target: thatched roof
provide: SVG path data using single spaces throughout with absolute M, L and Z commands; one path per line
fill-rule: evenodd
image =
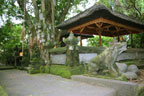
M 108 8 L 103 5 L 95 5 L 90 8 L 71 18 L 63 22 L 57 26 L 60 29 L 67 29 L 67 30 L 71 28 L 75 27 L 90 21 L 94 20 L 98 18 L 102 18 L 101 17 L 115 22 L 125 25 L 132 27 L 133 27 L 143 30 L 144 28 L 144 23 L 141 22 L 137 20 L 134 20 L 134 19 L 127 16 L 111 10 L 111 9 Z

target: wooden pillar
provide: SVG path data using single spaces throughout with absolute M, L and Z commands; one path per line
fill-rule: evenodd
M 80 46 L 82 46 L 82 37 L 80 32 Z
M 117 40 L 118 38 L 118 42 L 120 42 L 120 37 L 118 35 Z
M 101 37 L 101 32 L 99 32 L 99 48 L 102 44 Z
M 83 27 L 80 31 L 80 46 L 82 46 L 82 38 L 81 34 L 83 31 L 85 27 Z
M 131 47 L 134 48 L 133 41 L 133 34 L 130 34 L 131 42 Z

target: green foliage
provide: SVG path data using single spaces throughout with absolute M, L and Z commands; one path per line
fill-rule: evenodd
M 68 19 L 70 16 L 71 11 L 73 11 L 73 13 L 77 13 L 80 12 L 80 9 L 77 8 L 79 4 L 84 5 L 89 1 L 87 0 L 74 0 L 71 2 L 68 10 L 64 10 L 67 8 L 68 8 L 69 2 L 69 0 L 56 0 L 56 6 L 57 4 L 56 8 L 57 12 L 56 10 L 56 16 L 55 14 L 56 18 L 56 25 L 62 23 L 60 22 L 64 21 L 64 19 Z M 61 18 L 62 14 L 64 14 L 62 15 L 66 14 L 66 17 L 65 15 L 63 21 Z
M 95 38 L 90 38 L 86 41 L 88 41 L 88 46 L 94 46 L 98 47 L 99 45 L 99 37 L 97 36 L 93 37 Z M 106 37 L 102 36 L 102 46 L 108 47 L 109 46 L 109 42 L 112 42 L 113 40 L 114 39 L 110 37 Z
M 11 21 L 10 23 L 9 21 L 7 24 L 0 29 L 1 36 L 0 37 L 0 59 L 3 60 L 4 64 L 5 63 L 9 62 L 9 65 L 12 61 L 13 63 L 15 59 L 14 57 L 17 51 L 19 56 L 19 52 L 21 48 L 20 37 L 21 30 L 21 26 L 19 25 L 12 25 Z M 17 50 L 16 48 L 17 46 Z
M 1 85 L 0 87 L 0 96 L 9 96 L 7 94 L 2 87 Z

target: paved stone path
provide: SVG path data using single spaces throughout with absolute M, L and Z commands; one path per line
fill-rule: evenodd
M 67 79 L 61 78 L 61 77 L 48 74 L 42 74 L 30 75 L 26 73 L 28 72 L 16 70 L 1 70 L 0 73 L 0 83 L 4 88 L 8 94 L 8 96 L 115 96 L 115 91 L 112 89 L 105 88 L 101 87 L 98 87 L 87 84 L 74 81 Z

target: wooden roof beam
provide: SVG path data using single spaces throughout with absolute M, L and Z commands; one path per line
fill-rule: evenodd
M 120 27 L 121 27 L 132 30 L 137 31 L 138 31 L 142 32 L 143 30 L 129 26 L 115 22 L 107 19 L 101 18 L 100 22 L 101 21 L 104 21 L 102 22 L 107 23 L 115 26 L 116 25 Z
M 101 18 L 99 18 L 88 22 L 75 27 L 68 29 L 68 32 L 70 32 L 74 30 L 81 29 L 79 28 L 85 27 L 89 25 L 94 24 L 100 22 L 101 22 Z
M 109 28 L 116 25 L 117 26 L 121 28 L 123 28 L 134 31 L 138 32 L 142 32 L 143 30 L 129 26 L 115 22 L 107 19 L 101 18 L 99 18 L 88 22 L 75 27 L 68 29 L 68 32 L 70 32 L 74 30 L 77 30 L 90 25 L 92 24 L 96 24 L 100 27 L 101 25 L 102 28 Z M 103 23 L 99 23 L 101 22 L 109 24 L 111 25 L 109 25 L 106 27 L 106 26 L 102 27 L 102 24 Z
M 103 22 L 98 22 L 96 23 L 95 23 L 98 28 L 102 28 Z

